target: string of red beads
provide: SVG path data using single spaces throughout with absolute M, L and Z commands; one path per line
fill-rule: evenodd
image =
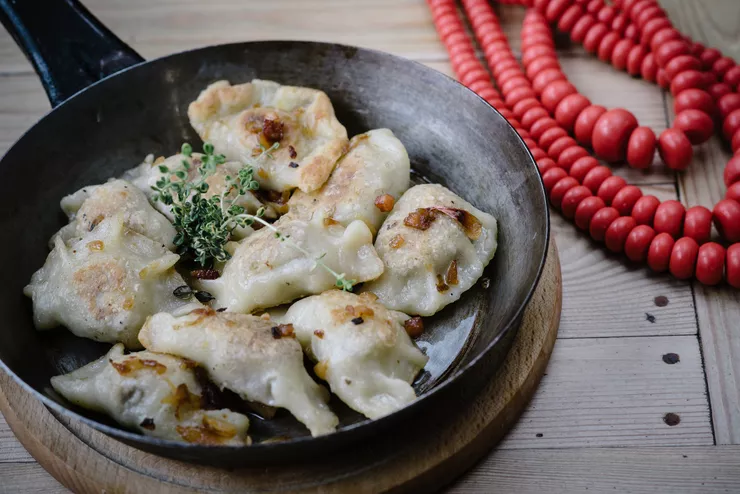
M 654 196 L 643 196 L 639 188 L 626 185 L 623 179 L 614 176 L 571 137 L 566 130 L 571 124 L 578 139 L 579 123 L 569 118 L 565 110 L 557 111 L 557 107 L 567 97 L 572 108 L 580 108 L 578 115 L 585 113 L 594 121 L 607 111 L 593 106 L 574 95 L 567 82 L 551 75 L 559 70 L 550 28 L 525 24 L 521 35 L 538 48 L 522 59 L 528 73 L 523 72 L 514 56 L 491 8 L 485 0 L 464 0 L 463 5 L 503 97 L 493 87 L 482 65 L 475 56 L 473 45 L 466 33 L 452 0 L 429 0 L 436 27 L 451 57 L 454 70 L 462 82 L 486 93 L 483 97 L 506 117 L 528 145 L 536 161 L 551 201 L 564 215 L 614 252 L 623 252 L 633 261 L 645 261 L 656 271 L 669 271 L 678 278 L 696 277 L 701 283 L 717 284 L 724 275 L 729 284 L 740 288 L 740 244 L 726 250 L 719 244 L 708 242 L 710 226 L 706 222 L 707 214 L 712 215 L 706 208 L 691 208 L 687 213 L 676 200 L 661 204 Z M 564 13 L 573 2 L 559 1 L 565 5 Z M 682 229 L 685 236 L 676 241 L 672 235 L 679 236 Z M 542 59 L 543 55 L 550 55 L 550 60 Z M 559 11 L 563 6 L 549 7 Z M 548 110 L 556 113 L 552 119 Z M 541 75 L 550 69 L 550 75 Z

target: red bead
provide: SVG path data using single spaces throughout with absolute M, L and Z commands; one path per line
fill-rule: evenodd
M 601 209 L 594 214 L 589 225 L 589 232 L 592 238 L 597 241 L 604 241 L 605 235 L 607 230 L 613 221 L 614 221 L 619 217 L 619 213 L 614 208 L 606 207 Z
M 703 206 L 695 206 L 686 210 L 684 221 L 683 232 L 684 236 L 692 238 L 698 243 L 701 244 L 708 242 L 711 236 L 712 216 L 712 212 Z
M 543 105 L 550 113 L 554 112 L 558 104 L 567 96 L 571 94 L 577 93 L 576 88 L 566 80 L 558 80 L 550 83 L 542 91 L 540 99 Z
M 522 64 L 526 67 L 531 62 L 540 56 L 549 55 L 555 56 L 555 50 L 550 46 L 546 44 L 540 44 L 529 47 L 526 51 L 522 53 Z
M 510 78 L 500 86 L 502 91 L 505 95 L 517 88 L 525 87 L 526 88 L 530 88 L 530 83 L 523 74 L 519 76 Z M 537 94 L 531 93 L 535 96 Z
M 598 211 L 606 207 L 602 199 L 596 196 L 591 196 L 584 199 L 578 204 L 575 215 L 575 222 L 577 227 L 584 231 L 589 230 L 591 220 L 596 213 Z
M 644 196 L 638 199 L 632 209 L 631 215 L 636 221 L 638 225 L 652 225 L 654 216 L 657 209 L 660 204 L 660 202 L 655 196 L 649 195 L 648 196 Z
M 702 72 L 702 73 L 704 77 L 704 83 L 705 87 L 709 87 L 709 86 L 719 82 L 717 76 L 711 72 Z
M 580 203 L 585 199 L 592 196 L 590 190 L 584 186 L 577 185 L 571 188 L 567 191 L 563 197 L 560 205 L 562 213 L 566 218 L 570 219 L 574 218 L 577 209 Z
M 537 159 L 536 163 L 540 173 L 543 177 L 550 169 L 557 167 L 556 163 L 552 159 L 548 157 L 543 157 L 545 158 Z
M 732 151 L 737 155 L 740 150 L 740 130 L 737 130 L 733 135 L 731 141 L 731 147 Z
M 648 8 L 641 12 L 635 21 L 635 23 L 640 29 L 644 29 L 645 25 L 651 20 L 658 18 L 665 18 L 665 15 L 661 8 L 657 6 L 653 6 L 655 7 Z
M 706 142 L 713 135 L 714 125 L 712 118 L 706 113 L 700 110 L 692 109 L 686 109 L 677 114 L 674 121 L 674 127 L 684 132 L 692 145 L 696 145 Z
M 626 26 L 624 33 L 624 37 L 631 40 L 636 43 L 639 43 L 640 34 L 638 30 L 636 24 L 631 23 Z
M 682 40 L 672 40 L 661 45 L 655 53 L 655 58 L 659 67 L 666 67 L 669 61 L 680 55 L 690 54 L 690 50 L 688 44 Z
M 532 89 L 528 86 L 523 86 L 517 87 L 506 94 L 505 98 L 507 106 L 514 107 L 518 103 L 523 100 L 528 99 L 532 99 L 536 97 L 536 95 Z
M 676 76 L 680 73 L 686 70 L 693 70 L 702 71 L 702 64 L 697 58 L 692 55 L 680 55 L 670 60 L 664 68 L 666 77 L 671 81 Z
M 654 53 L 663 45 L 671 41 L 677 40 L 682 42 L 682 36 L 676 29 L 671 27 L 669 27 L 658 30 L 651 39 L 649 49 Z
M 658 67 L 655 61 L 652 53 L 648 53 L 643 59 L 640 70 L 641 77 L 647 81 L 655 82 L 657 74 Z
M 546 152 L 542 149 L 538 147 L 532 149 L 530 147 L 530 151 L 534 160 L 536 161 L 544 158 L 548 158 L 549 159 Z
M 542 180 L 548 195 L 557 182 L 568 175 L 562 168 L 555 167 L 550 169 L 542 175 Z
M 656 272 L 663 272 L 668 269 L 671 255 L 675 242 L 675 241 L 671 236 L 666 233 L 659 233 L 653 238 L 648 251 L 647 262 L 649 267 Z
M 543 108 L 540 105 L 538 101 L 536 106 L 525 111 L 521 118 L 521 124 L 530 131 L 531 135 L 533 133 L 534 125 L 535 123 L 544 118 L 551 120 L 549 117 L 549 113 Z M 553 126 L 557 125 L 553 120 Z M 536 140 L 538 136 L 534 136 Z
M 647 0 L 639 1 L 632 5 L 631 9 L 625 11 L 635 23 L 638 17 L 644 10 L 653 6 L 653 2 Z
M 689 237 L 684 237 L 677 240 L 674 245 L 671 254 L 669 264 L 669 269 L 672 275 L 679 279 L 688 279 L 694 276 L 696 261 L 698 255 L 699 247 L 695 240 Z
M 588 151 L 582 147 L 575 145 L 577 146 L 572 146 L 566 149 L 560 153 L 557 159 L 558 166 L 564 169 L 570 173 L 570 170 L 575 162 L 584 157 L 590 156 L 589 155 Z
M 512 109 L 514 114 L 521 122 L 527 129 L 534 121 L 529 122 L 529 125 L 526 125 L 522 118 L 527 111 L 533 108 L 541 108 L 539 101 L 535 98 L 526 98 L 521 100 L 514 105 Z
M 524 129 L 520 127 L 514 127 L 515 131 L 524 139 L 527 138 L 531 137 L 530 136 L 529 132 Z
M 615 16 L 611 23 L 611 29 L 616 32 L 620 34 L 620 36 L 624 36 L 626 28 L 630 24 L 630 20 L 623 12 Z M 630 39 L 634 43 L 634 41 Z
M 626 186 L 626 181 L 622 177 L 616 176 L 611 176 L 604 180 L 597 191 L 597 195 L 604 200 L 607 205 L 611 205 L 614 198 L 618 192 Z
M 526 74 L 529 79 L 533 81 L 536 76 L 541 72 L 547 69 L 555 69 L 560 71 L 560 66 L 557 58 L 545 55 L 537 58 L 530 62 L 530 63 L 526 68 Z
M 610 205 L 619 211 L 620 215 L 625 216 L 631 215 L 633 207 L 642 196 L 642 192 L 638 187 L 631 185 L 626 185 L 614 195 Z M 599 197 L 603 197 L 599 193 Z M 608 203 L 610 201 L 604 201 Z
M 505 70 L 499 73 L 496 77 L 497 83 L 501 86 L 511 79 L 524 77 L 523 76 L 521 69 L 517 67 L 513 67 Z
M 634 219 L 628 216 L 622 216 L 613 221 L 609 226 L 605 234 L 605 244 L 608 249 L 616 253 L 621 253 L 624 248 L 626 240 L 630 232 L 637 226 Z
M 583 41 L 583 47 L 590 53 L 594 53 L 597 51 L 599 44 L 604 37 L 610 32 L 609 28 L 603 23 L 597 23 L 590 28 L 587 33 Z
M 629 111 L 622 109 L 612 109 L 603 114 L 597 121 L 592 134 L 592 145 L 596 154 L 606 160 L 611 162 L 620 161 L 624 159 L 626 155 L 628 140 L 632 132 L 638 125 L 637 119 Z
M 720 80 L 722 79 L 728 70 L 735 66 L 735 62 L 731 58 L 727 57 L 722 57 L 713 63 L 711 70 L 718 78 Z
M 597 22 L 595 18 L 591 14 L 586 14 L 579 19 L 576 23 L 571 31 L 570 35 L 572 40 L 577 43 L 582 43 L 590 30 Z
M 726 83 L 716 83 L 709 86 L 707 90 L 714 100 L 717 101 L 723 96 L 732 92 L 732 88 Z
M 631 230 L 628 235 L 624 245 L 624 252 L 629 259 L 636 262 L 644 261 L 647 257 L 649 248 L 652 241 L 656 235 L 655 231 L 650 226 L 644 225 L 638 225 Z
M 536 142 L 528 136 L 527 137 L 523 137 L 523 140 L 528 149 L 538 148 Z M 514 126 L 515 130 L 516 130 L 517 126 Z
M 612 6 L 605 6 L 599 10 L 596 14 L 598 21 L 608 25 L 610 25 L 613 20 L 617 14 L 617 10 Z
M 590 170 L 586 175 L 583 180 L 582 184 L 590 189 L 595 195 L 603 182 L 612 175 L 610 169 L 604 166 L 597 166 Z
M 587 3 L 587 10 L 590 14 L 597 15 L 600 10 L 605 7 L 603 0 L 592 0 Z
M 624 70 L 627 66 L 628 57 L 630 52 L 635 45 L 630 39 L 620 39 L 615 45 L 611 55 L 611 62 L 614 67 L 619 70 Z
M 670 87 L 670 91 L 673 96 L 675 96 L 685 89 L 694 88 L 703 89 L 708 85 L 703 73 L 695 70 L 686 70 L 675 76 L 671 82 Z
M 653 220 L 653 228 L 659 233 L 667 233 L 677 239 L 681 234 L 685 212 L 684 206 L 679 202 L 675 200 L 668 200 L 660 204 L 657 208 Z
M 640 45 L 634 45 L 630 50 L 627 59 L 626 67 L 629 74 L 633 76 L 636 76 L 640 74 L 643 61 L 647 53 L 646 49 Z
M 714 224 L 721 236 L 731 243 L 740 242 L 740 203 L 730 199 L 723 199 L 716 204 L 713 211 L 713 218 Z
M 676 170 L 683 170 L 690 164 L 693 154 L 693 150 L 690 142 L 686 136 L 681 130 L 675 129 L 666 129 L 661 134 L 658 140 L 658 150 L 661 158 L 669 168 Z
M 740 93 L 729 93 L 720 97 L 717 102 L 717 106 L 721 118 L 724 119 L 732 112 L 737 109 L 740 109 Z
M 723 78 L 724 82 L 735 88 L 737 88 L 740 83 L 740 66 L 736 65 L 736 66 L 730 68 L 725 74 Z
M 548 22 L 552 23 L 558 20 L 565 11 L 573 2 L 573 0 L 551 0 L 547 5 L 546 9 L 544 14 Z
M 733 183 L 726 191 L 725 199 L 730 199 L 740 203 L 740 181 Z M 571 171 L 571 176 L 573 176 L 572 172 L 573 168 L 572 166 Z
M 575 121 L 581 112 L 586 108 L 590 106 L 590 101 L 584 96 L 578 93 L 574 93 L 568 95 L 559 102 L 555 110 L 554 117 L 559 125 L 569 132 L 572 132 Z
M 699 57 L 704 69 L 711 69 L 714 63 L 722 57 L 721 52 L 718 50 L 713 48 L 709 48 L 702 53 Z
M 726 252 L 722 246 L 713 242 L 703 244 L 699 248 L 696 263 L 696 270 L 695 274 L 698 281 L 705 285 L 715 285 L 722 281 L 724 269 Z
M 494 76 L 499 77 L 508 71 L 513 69 L 517 70 L 521 70 L 519 63 L 514 59 L 505 59 L 491 66 Z
M 580 112 L 574 124 L 574 136 L 579 143 L 585 146 L 591 146 L 594 127 L 597 121 L 607 110 L 603 106 L 595 105 L 591 105 Z
M 670 20 L 664 17 L 662 18 L 655 18 L 650 20 L 642 27 L 640 41 L 641 45 L 646 48 L 650 47 L 651 41 L 654 35 L 659 31 L 663 29 L 672 27 Z
M 549 117 L 544 117 L 537 120 L 529 129 L 530 134 L 534 139 L 539 141 L 543 134 L 548 130 L 557 127 L 555 120 Z
M 577 5 L 571 5 L 563 14 L 559 19 L 557 27 L 558 31 L 566 33 L 570 33 L 576 23 L 581 17 L 584 13 L 583 9 Z
M 550 145 L 547 149 L 548 155 L 552 158 L 557 161 L 562 153 L 566 150 L 572 147 L 577 147 L 577 144 L 574 139 L 567 135 L 558 139 Z
M 656 146 L 656 138 L 654 132 L 649 127 L 638 127 L 632 133 L 629 138 L 627 148 L 627 154 L 626 158 L 630 167 L 641 169 L 647 168 L 652 164 Z
M 509 110 L 503 106 L 499 108 L 496 108 L 499 113 L 508 121 L 510 121 L 515 118 L 515 115 Z
M 703 44 L 696 42 L 692 42 L 694 43 L 690 43 L 691 54 L 698 58 L 706 49 L 706 48 Z
M 597 55 L 599 59 L 605 62 L 610 62 L 614 49 L 621 38 L 619 34 L 613 31 L 610 31 L 599 41 L 597 49 Z
M 569 189 L 579 186 L 578 182 L 572 177 L 567 176 L 560 179 L 553 187 L 550 191 L 549 195 L 551 203 L 554 207 L 560 209 L 563 198 Z
M 656 84 L 663 89 L 668 89 L 670 84 L 670 80 L 666 77 L 665 70 L 661 68 L 660 67 L 657 71 L 656 76 Z
M 555 46 L 554 41 L 551 34 L 547 34 L 543 33 L 535 33 L 522 38 L 521 50 L 524 51 L 533 46 L 540 44 L 544 44 L 550 46 L 554 48 Z
M 740 128 L 740 108 L 735 110 L 734 110 L 725 117 L 723 123 L 723 133 L 726 139 L 730 140 L 733 136 Z
M 733 184 L 740 181 L 740 155 L 736 155 L 729 160 L 726 165 L 724 170 L 723 177 L 725 186 L 729 188 Z
M 562 128 L 556 126 L 552 128 L 545 131 L 542 135 L 539 140 L 539 144 L 543 149 L 548 150 L 551 145 L 558 139 L 568 135 Z
M 577 159 L 571 167 L 569 171 L 569 175 L 575 178 L 580 182 L 578 183 L 583 183 L 584 178 L 589 171 L 595 167 L 600 166 L 598 160 L 589 155 Z
M 674 104 L 674 112 L 677 116 L 681 111 L 688 109 L 700 110 L 709 115 L 713 115 L 717 109 L 713 98 L 708 92 L 700 89 L 690 88 L 681 92 L 675 97 Z
M 567 79 L 560 69 L 553 68 L 542 70 L 532 81 L 532 88 L 539 94 L 551 83 L 555 81 Z
M 725 265 L 726 269 L 726 274 L 725 278 L 729 285 L 735 288 L 740 288 L 740 244 L 736 244 L 732 245 L 727 248 Z

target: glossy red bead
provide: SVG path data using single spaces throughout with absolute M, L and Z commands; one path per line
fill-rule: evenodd
M 526 74 L 529 79 L 533 81 L 536 76 L 543 71 L 547 69 L 555 69 L 560 70 L 560 66 L 557 58 L 550 56 L 545 55 L 537 58 L 530 62 L 530 63 L 526 68 Z
M 613 19 L 617 16 L 618 12 L 616 8 L 612 6 L 606 6 L 601 8 L 597 13 L 596 11 L 596 17 L 598 21 L 603 23 L 607 25 L 611 25 Z
M 661 68 L 660 67 L 657 71 L 656 76 L 656 84 L 663 89 L 668 89 L 670 84 L 670 80 L 666 77 L 665 70 Z
M 657 64 L 654 59 L 653 53 L 648 53 L 643 59 L 641 64 L 640 73 L 643 79 L 650 82 L 655 82 L 657 74 L 658 68 Z
M 725 83 L 716 83 L 709 86 L 707 90 L 714 100 L 717 101 L 726 94 L 732 93 L 733 89 L 729 85 Z
M 723 199 L 714 206 L 713 213 L 713 222 L 719 233 L 728 241 L 732 243 L 740 242 L 740 203 L 730 199 Z
M 562 137 L 567 136 L 567 133 L 561 128 L 556 126 L 545 131 L 541 136 L 538 142 L 541 147 L 546 150 L 549 150 L 549 147 L 557 140 Z
M 664 17 L 662 18 L 656 18 L 649 21 L 641 28 L 640 43 L 643 47 L 648 48 L 650 47 L 652 39 L 660 30 L 673 27 L 670 20 Z
M 731 148 L 734 153 L 737 154 L 740 152 L 740 130 L 736 130 L 731 139 Z
M 695 88 L 690 88 L 679 93 L 674 100 L 674 112 L 676 115 L 684 110 L 691 109 L 702 111 L 709 115 L 714 115 L 716 109 L 716 105 L 711 95 L 706 91 Z
M 590 170 L 600 165 L 599 161 L 595 158 L 589 155 L 587 155 L 576 160 L 570 168 L 569 175 L 577 179 L 579 183 L 583 183 L 585 177 Z
M 712 66 L 711 71 L 717 76 L 718 80 L 722 80 L 722 79 L 728 70 L 735 66 L 735 62 L 731 58 L 727 57 L 722 57 L 714 62 Z
M 554 48 L 549 45 L 545 44 L 539 44 L 530 47 L 524 52 L 522 54 L 522 64 L 526 67 L 531 62 L 537 58 L 541 56 L 549 55 L 556 56 Z
M 609 62 L 611 59 L 614 50 L 621 37 L 618 33 L 613 31 L 609 31 L 599 42 L 597 48 L 597 55 L 599 59 L 605 62 Z
M 589 235 L 595 240 L 600 242 L 604 240 L 606 232 L 612 222 L 619 218 L 619 214 L 616 209 L 610 207 L 606 207 L 596 212 L 591 219 L 589 226 Z
M 720 97 L 717 101 L 717 107 L 719 114 L 722 119 L 726 118 L 730 113 L 737 109 L 740 109 L 740 93 L 729 93 Z
M 610 60 L 612 65 L 619 70 L 626 70 L 628 58 L 630 52 L 635 45 L 631 40 L 624 38 L 617 41 L 612 51 Z
M 532 99 L 536 97 L 536 95 L 532 89 L 528 85 L 524 86 L 515 87 L 517 88 L 510 91 L 505 95 L 505 99 L 507 106 L 512 108 L 518 103 L 523 100 L 528 99 Z
M 589 155 L 587 150 L 579 146 L 575 145 L 568 148 L 559 153 L 557 160 L 557 165 L 569 172 L 573 164 L 578 160 Z
M 655 196 L 650 195 L 646 196 L 643 196 L 637 200 L 632 209 L 631 215 L 636 221 L 638 225 L 652 225 L 655 213 L 660 203 L 660 202 Z
M 594 127 L 591 140 L 593 149 L 597 155 L 607 161 L 614 162 L 623 160 L 626 155 L 628 141 L 632 131 L 638 127 L 637 119 L 629 111 L 622 109 L 612 109 L 600 116 Z
M 612 176 L 611 170 L 604 166 L 597 166 L 590 170 L 586 175 L 583 180 L 582 184 L 587 187 L 595 194 L 597 193 L 602 183 L 608 178 Z
M 706 113 L 700 110 L 692 109 L 686 109 L 677 114 L 674 121 L 673 126 L 683 132 L 689 140 L 692 145 L 697 145 L 706 142 L 713 135 L 714 127 L 714 123 L 711 117 Z
M 636 262 L 644 261 L 647 257 L 649 248 L 652 241 L 656 235 L 655 231 L 649 225 L 638 225 L 631 230 L 628 235 L 624 245 L 624 252 L 629 259 Z
M 559 68 L 543 69 L 532 81 L 532 88 L 539 94 L 551 83 L 555 81 L 561 80 L 565 80 L 567 78 L 565 76 Z
M 712 221 L 712 212 L 708 209 L 702 206 L 695 206 L 686 210 L 683 228 L 683 235 L 694 239 L 697 243 L 702 244 L 710 241 Z
M 527 128 L 531 125 L 534 121 L 530 122 L 530 125 L 525 124 L 522 118 L 527 111 L 533 108 L 541 108 L 539 101 L 535 98 L 526 98 L 519 101 L 513 106 L 512 110 L 517 119 Z
M 575 225 L 582 230 L 587 231 L 589 230 L 591 220 L 596 213 L 598 211 L 606 207 L 602 199 L 596 196 L 591 196 L 584 199 L 578 204 L 575 215 Z
M 626 159 L 629 166 L 633 168 L 643 169 L 647 168 L 652 164 L 657 140 L 653 131 L 647 127 L 637 127 L 631 134 L 628 140 Z
M 580 203 L 585 199 L 593 196 L 587 187 L 580 185 L 570 188 L 564 195 L 560 205 L 562 214 L 567 218 L 570 219 L 574 218 L 577 209 Z
M 699 250 L 699 246 L 695 240 L 689 237 L 682 237 L 675 242 L 671 254 L 669 264 L 669 270 L 672 275 L 679 279 L 688 279 L 693 277 L 695 270 L 696 262 Z
M 704 89 L 708 85 L 703 73 L 695 70 L 687 70 L 680 73 L 674 77 L 670 84 L 670 91 L 673 96 L 675 96 L 685 89 L 693 88 Z
M 548 130 L 558 127 L 554 119 L 546 116 L 537 120 L 529 129 L 530 134 L 535 140 L 539 141 L 544 133 Z
M 548 22 L 552 23 L 559 19 L 561 15 L 565 12 L 565 10 L 573 4 L 573 0 L 551 0 L 547 5 L 544 14 Z
M 616 176 L 611 176 L 604 180 L 597 191 L 597 195 L 604 200 L 607 205 L 612 205 L 612 202 L 617 193 L 626 186 L 626 181 L 622 177 Z
M 721 282 L 724 271 L 726 250 L 720 245 L 713 242 L 702 244 L 699 248 L 696 262 L 695 275 L 698 281 L 705 285 L 715 285 Z
M 567 192 L 569 190 L 580 185 L 578 183 L 574 178 L 569 176 L 565 176 L 558 181 L 552 188 L 550 191 L 549 196 L 551 203 L 554 207 L 560 209 L 563 198 Z
M 549 158 L 546 152 L 542 149 L 538 147 L 534 148 L 534 149 L 530 148 L 530 151 L 535 161 L 545 158 Z
M 559 167 L 553 167 L 546 171 L 542 176 L 543 183 L 548 194 L 548 197 L 550 192 L 557 182 L 563 178 L 567 176 L 567 173 Z
M 627 71 L 630 75 L 635 76 L 639 75 L 641 71 L 641 67 L 644 59 L 647 54 L 647 50 L 643 46 L 636 44 L 630 50 L 627 58 L 626 67 Z
M 659 67 L 665 67 L 673 59 L 678 56 L 690 54 L 689 44 L 682 40 L 671 40 L 660 45 L 655 53 L 655 59 Z
M 732 67 L 724 74 L 722 81 L 737 89 L 740 82 L 740 66 L 736 65 Z
M 577 43 L 582 43 L 590 30 L 597 22 L 595 18 L 591 14 L 586 14 L 581 17 L 575 24 L 570 34 L 573 41 Z
M 543 105 L 550 113 L 554 112 L 558 104 L 567 96 L 571 94 L 577 93 L 577 89 L 570 83 L 566 80 L 558 80 L 550 83 L 543 89 L 540 99 Z
M 729 160 L 725 166 L 723 174 L 723 179 L 726 187 L 730 187 L 733 183 L 740 182 L 740 155 L 736 155 Z
M 725 195 L 725 199 L 730 199 L 740 203 L 740 181 L 739 181 L 728 187 Z M 573 166 L 571 169 L 571 177 L 572 175 Z
M 653 238 L 648 251 L 647 262 L 649 267 L 656 272 L 663 272 L 668 269 L 672 251 L 675 243 L 675 240 L 668 233 L 659 233 Z
M 569 132 L 573 132 L 573 127 L 577 118 L 582 111 L 591 105 L 590 101 L 584 96 L 578 93 L 574 93 L 566 96 L 558 103 L 553 116 L 560 126 Z
M 735 288 L 740 288 L 740 244 L 736 243 L 727 248 L 725 266 L 726 272 L 725 279 L 729 285 Z
M 693 150 L 690 142 L 684 132 L 678 129 L 672 128 L 663 131 L 658 140 L 658 150 L 661 158 L 668 167 L 675 170 L 684 170 L 690 164 L 693 154 Z
M 667 233 L 677 239 L 681 234 L 685 212 L 684 206 L 679 202 L 675 200 L 663 201 L 657 208 L 653 220 L 653 228 L 659 233 Z
M 573 28 L 578 20 L 583 16 L 584 12 L 582 8 L 578 5 L 573 4 L 567 9 L 565 11 L 558 21 L 557 27 L 558 31 L 566 33 L 570 33 Z
M 606 247 L 613 252 L 620 253 L 624 250 L 625 243 L 630 232 L 637 226 L 634 219 L 628 216 L 622 216 L 613 221 L 609 226 L 604 237 Z
M 620 215 L 625 216 L 631 215 L 633 209 L 638 200 L 643 196 L 640 188 L 633 185 L 626 185 L 615 194 L 610 205 L 619 211 Z
M 702 66 L 701 61 L 692 55 L 687 54 L 678 56 L 670 60 L 664 68 L 666 76 L 670 81 L 680 73 L 686 70 L 691 70 L 702 71 Z
M 591 146 L 594 127 L 598 119 L 607 111 L 605 107 L 597 105 L 591 105 L 580 112 L 574 124 L 574 136 L 579 143 L 586 146 Z
M 714 63 L 722 57 L 722 55 L 720 51 L 714 48 L 709 48 L 702 53 L 699 58 L 703 65 L 704 70 L 711 69 Z
M 558 139 L 550 145 L 547 149 L 548 155 L 552 158 L 557 162 L 561 154 L 566 150 L 573 147 L 577 147 L 577 143 L 575 141 L 572 137 L 566 135 Z
M 594 53 L 596 52 L 601 41 L 610 31 L 609 27 L 602 23 L 597 23 L 589 29 L 583 41 L 583 47 L 590 53 Z
M 541 176 L 547 173 L 550 169 L 558 167 L 555 161 L 548 157 L 540 158 L 536 160 L 536 163 Z
M 645 25 L 651 20 L 658 18 L 665 18 L 665 14 L 659 6 L 655 5 L 654 6 L 647 8 L 640 13 L 635 20 L 635 24 L 637 25 L 639 29 L 644 29 Z
M 629 39 L 636 43 L 639 43 L 640 34 L 638 30 L 636 24 L 631 23 L 626 26 L 624 33 L 624 37 Z
M 737 131 L 740 130 L 740 108 L 732 111 L 724 118 L 722 127 L 723 133 L 726 139 L 730 140 Z

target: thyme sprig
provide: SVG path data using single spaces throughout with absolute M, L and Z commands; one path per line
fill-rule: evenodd
M 173 169 L 159 164 L 160 177 L 152 188 L 155 192 L 154 200 L 171 207 L 176 235 L 173 242 L 181 255 L 192 258 L 203 267 L 211 267 L 215 261 L 224 262 L 232 256 L 224 249 L 236 227 L 247 227 L 257 222 L 274 232 L 276 237 L 310 258 L 312 254 L 262 218 L 266 210 L 262 207 L 254 214 L 247 213 L 244 207 L 235 203 L 239 198 L 259 188 L 259 184 L 254 178 L 254 168 L 248 165 L 240 169 L 234 178 L 230 175 L 225 176 L 225 187 L 221 193 L 206 197 L 209 187 L 207 180 L 225 160 L 225 155 L 215 154 L 213 144 L 205 143 L 203 147 L 204 154 L 197 160 L 182 159 L 181 168 Z M 313 260 L 336 279 L 336 286 L 350 292 L 356 280 L 347 280 L 344 273 L 337 273 L 322 261 L 324 254 Z M 278 148 L 278 142 L 263 150 L 257 159 L 272 157 L 270 152 Z M 193 151 L 189 143 L 184 143 L 180 153 L 191 159 Z M 191 168 L 198 164 L 196 179 L 189 180 Z

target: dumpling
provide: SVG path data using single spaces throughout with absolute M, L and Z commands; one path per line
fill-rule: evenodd
M 417 397 L 410 384 L 429 359 L 414 344 L 404 328 L 404 322 L 410 318 L 402 312 L 385 309 L 370 292 L 358 295 L 333 289 L 323 294 L 302 299 L 291 306 L 282 320 L 292 325 L 299 340 L 316 362 L 315 373 L 328 382 L 333 393 L 353 409 L 373 419 L 387 415 L 411 403 Z
M 103 357 L 68 374 L 52 377 L 51 382 L 53 388 L 69 401 L 81 407 L 109 415 L 120 424 L 148 436 L 205 445 L 245 445 L 251 442 L 247 434 L 249 423 L 247 416 L 227 410 L 203 410 L 202 389 L 193 369 L 194 363 L 178 357 L 145 351 L 123 355 L 123 344 L 117 344 Z
M 232 86 L 228 81 L 218 81 L 208 86 L 189 107 L 188 114 L 191 124 L 203 140 L 213 144 L 217 152 L 225 155 L 228 160 L 234 160 L 254 166 L 256 179 L 264 188 L 282 191 L 298 188 L 306 192 L 317 190 L 328 178 L 337 161 L 345 150 L 348 142 L 346 129 L 336 119 L 332 105 L 326 94 L 318 90 L 302 87 L 283 86 L 272 81 L 254 80 L 252 82 Z
M 160 178 L 166 175 L 159 170 L 159 166 L 165 166 L 172 171 L 183 169 L 182 161 L 187 161 L 189 165 L 188 180 L 193 181 L 200 177 L 198 170 L 203 155 L 199 153 L 193 153 L 190 157 L 181 154 L 177 154 L 165 159 L 161 158 L 154 160 L 151 156 L 137 167 L 126 172 L 124 176 L 145 193 L 156 209 L 166 216 L 171 221 L 175 220 L 170 206 L 164 204 L 160 201 L 153 201 L 155 193 L 152 189 Z M 206 199 L 225 192 L 227 176 L 235 177 L 244 165 L 231 161 L 218 165 L 213 173 L 207 177 L 205 181 L 209 186 L 208 191 L 202 194 Z M 265 207 L 265 217 L 271 219 L 278 218 L 274 208 L 264 204 L 253 191 L 238 197 L 234 204 L 244 207 L 247 213 L 255 214 L 260 207 Z M 254 231 L 249 227 L 235 229 L 233 237 L 237 239 L 243 238 Z M 228 197 L 233 198 L 236 192 L 232 191 Z
M 359 283 L 377 278 L 383 271 L 383 265 L 372 244 L 372 233 L 362 221 L 354 221 L 346 227 L 336 224 L 327 225 L 322 221 L 307 221 L 284 216 L 273 225 L 280 231 L 283 238 L 277 238 L 274 232 L 267 228 L 263 228 L 244 240 L 237 246 L 232 258 L 227 261 L 220 278 L 213 280 L 198 280 L 198 287 L 215 296 L 214 307 L 226 308 L 230 311 L 248 313 L 257 309 L 273 307 L 296 299 L 303 296 L 321 293 L 334 287 L 337 279 L 316 263 L 317 259 L 339 274 L 344 274 L 346 280 L 354 280 Z M 311 255 L 306 255 L 291 244 L 299 246 Z
M 484 269 L 494 256 L 497 245 L 497 223 L 493 216 L 477 209 L 441 185 L 426 184 L 413 187 L 404 194 L 395 206 L 378 233 L 375 246 L 385 266 L 385 271 L 379 279 L 365 285 L 363 290 L 373 292 L 385 307 L 414 315 L 430 316 L 456 300 L 479 279 Z
M 157 314 L 148 319 L 140 334 L 140 339 L 146 348 L 153 351 L 177 354 L 194 361 L 206 368 L 213 382 L 238 394 L 244 399 L 270 406 L 286 408 L 316 436 L 333 432 L 339 422 L 328 406 L 329 393 L 310 378 L 303 364 L 303 354 L 290 326 L 277 326 L 268 319 L 249 315 L 214 311 L 208 308 L 196 310 L 187 315 L 176 317 L 166 313 Z
M 402 143 L 387 129 L 376 129 L 352 138 L 348 152 L 340 160 L 326 184 L 316 192 L 308 193 L 297 191 L 288 202 L 291 213 L 300 217 L 308 217 L 317 214 L 346 226 L 354 220 L 363 220 L 373 232 L 377 232 L 394 203 L 409 186 L 410 178 L 410 164 L 408 155 Z
M 137 334 L 147 316 L 162 311 L 190 310 L 202 306 L 196 301 L 183 301 L 173 294 L 175 289 L 186 284 L 173 267 L 180 257 L 165 248 L 159 243 L 124 227 L 123 215 L 119 213 L 104 220 L 91 232 L 66 246 L 60 238 L 55 239 L 55 245 L 42 268 L 33 275 L 30 283 L 23 292 L 33 300 L 34 323 L 39 330 L 63 325 L 78 336 L 109 343 L 122 342 L 129 348 L 140 348 Z
M 86 187 L 62 199 L 61 206 L 70 219 L 70 224 L 64 227 L 58 234 L 66 242 L 76 237 L 82 237 L 92 230 L 103 220 L 118 213 L 123 214 L 124 226 L 153 240 L 163 245 L 168 249 L 174 249 L 173 240 L 177 232 L 168 219 L 150 205 L 144 193 L 132 184 L 124 180 L 113 180 L 104 184 Z

